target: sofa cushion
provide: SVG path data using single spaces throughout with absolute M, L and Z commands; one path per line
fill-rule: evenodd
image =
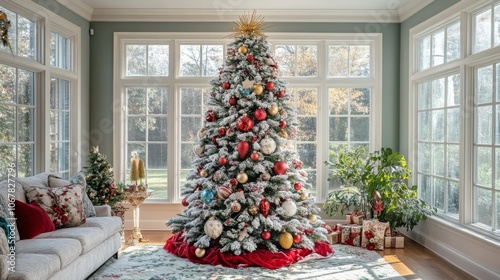
M 109 237 L 102 228 L 94 227 L 84 227 L 80 226 L 78 227 L 68 228 L 64 228 L 51 232 L 40 234 L 33 239 L 60 238 L 64 238 L 75 239 L 79 241 L 81 245 L 82 249 L 82 254 L 86 253 L 96 246 Z
M 9 275 L 9 279 L 36 280 L 43 280 L 47 279 L 52 275 L 61 269 L 60 260 L 58 256 L 54 254 L 43 254 L 21 253 L 17 253 L 16 256 L 16 263 L 15 272 L 11 272 Z
M 16 178 L 16 182 L 20 184 L 24 187 L 29 186 L 44 187 L 48 187 L 48 176 L 50 175 L 54 175 L 58 176 L 58 173 L 44 172 L 33 176 L 21 178 Z
M 112 235 L 117 232 L 121 232 L 122 223 L 121 219 L 118 217 L 96 217 L 94 218 L 88 218 L 86 223 L 80 226 L 81 227 L 97 227 L 103 230 L 107 236 L 108 237 Z
M 26 199 L 24 191 L 21 185 L 16 182 L 9 182 L 6 180 L 1 182 L 0 183 L 0 195 L 2 195 L 5 200 L 5 203 L 8 203 L 8 190 L 13 188 L 14 189 L 14 193 L 15 199 L 19 200 L 26 203 Z M 17 226 L 17 222 L 14 231 L 15 229 L 15 241 L 20 240 L 20 237 Z M 6 209 L 4 204 L 3 208 L 7 211 L 6 217 L 4 217 L 8 220 L 7 218 L 16 218 L 8 212 L 8 205 Z
M 65 186 L 60 188 L 38 187 L 24 187 L 26 192 L 26 196 L 29 201 L 35 201 L 48 213 L 56 228 L 77 226 L 85 223 L 85 216 L 83 212 L 82 191 L 82 186 L 78 184 L 74 184 L 69 186 Z
M 30 239 L 42 233 L 47 232 L 54 231 L 55 227 L 52 221 L 47 213 L 39 206 L 37 202 L 33 201 L 29 204 L 24 203 L 17 200 L 15 202 L 15 216 L 18 223 L 18 227 L 21 239 Z
M 96 216 L 96 212 L 87 194 L 87 186 L 84 172 L 80 171 L 74 176 L 68 180 L 59 177 L 54 175 L 48 175 L 48 181 L 49 187 L 53 188 L 62 187 L 68 185 L 77 183 L 83 185 L 83 192 L 82 196 L 84 212 L 86 217 L 92 217 Z
M 24 253 L 43 254 L 53 254 L 59 256 L 60 264 L 61 268 L 66 266 L 78 257 L 79 257 L 82 251 L 81 245 L 79 241 L 75 239 L 65 238 L 53 238 L 55 239 L 47 238 L 42 239 L 36 239 L 22 240 L 16 243 L 16 254 Z

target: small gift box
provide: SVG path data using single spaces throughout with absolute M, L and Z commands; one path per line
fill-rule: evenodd
M 333 232 L 327 235 L 328 242 L 331 244 L 337 244 L 341 242 L 341 233 L 337 231 L 335 232 Z
M 346 244 L 345 240 L 346 241 L 349 238 L 351 230 L 351 226 L 349 225 L 342 225 L 341 234 L 341 242 L 342 244 Z
M 404 248 L 404 238 L 403 236 L 400 236 L 396 237 L 385 237 L 385 248 Z
M 351 226 L 351 230 L 349 236 L 345 241 L 345 243 L 354 246 L 361 246 L 361 236 L 362 226 L 356 225 L 355 226 Z
M 365 216 L 363 212 L 355 211 L 349 212 L 351 213 L 346 214 L 346 222 L 349 224 L 353 224 L 362 225 L 363 221 Z
M 361 247 L 366 248 L 370 250 L 384 250 L 384 243 L 385 233 L 387 225 L 386 223 L 382 223 L 376 220 L 363 221 L 363 229 Z

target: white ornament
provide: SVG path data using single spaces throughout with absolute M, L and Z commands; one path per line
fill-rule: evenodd
M 289 217 L 290 217 L 296 214 L 297 210 L 297 206 L 296 206 L 295 202 L 289 199 L 282 203 L 282 207 L 285 211 L 285 215 Z
M 200 140 L 205 136 L 205 129 L 206 131 L 205 127 L 201 127 L 200 130 L 199 130 L 197 135 Z
M 248 238 L 248 231 L 246 228 L 244 229 L 240 231 L 239 231 L 238 235 L 239 235 L 238 239 L 239 241 L 243 241 L 247 236 Z
M 193 151 L 197 156 L 201 157 L 203 155 L 204 151 L 204 146 L 198 145 L 197 145 L 193 147 Z
M 212 217 L 205 223 L 204 230 L 205 234 L 209 236 L 210 238 L 214 239 L 218 238 L 221 234 L 223 229 L 223 227 L 222 223 L 218 220 Z
M 248 77 L 242 84 L 243 88 L 248 89 L 253 87 L 254 82 L 249 80 Z
M 241 190 L 240 190 L 236 192 L 236 198 L 240 200 L 244 199 L 245 197 L 244 192 Z
M 272 153 L 276 150 L 276 142 L 271 138 L 266 136 L 265 138 L 260 141 L 261 151 L 263 153 L 268 155 Z

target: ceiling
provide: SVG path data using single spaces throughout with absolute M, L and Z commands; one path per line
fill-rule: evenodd
M 198 22 L 233 21 L 245 12 L 249 13 L 255 9 L 259 15 L 264 16 L 268 22 L 363 22 L 401 22 L 435 0 L 288 0 L 164 0 L 56 0 L 60 3 L 88 20 L 97 21 L 179 21 Z

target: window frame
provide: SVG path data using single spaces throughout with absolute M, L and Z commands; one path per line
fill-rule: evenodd
M 169 88 L 168 111 L 169 126 L 167 131 L 168 135 L 175 135 L 175 138 L 168 138 L 169 145 L 168 150 L 169 157 L 167 161 L 168 175 L 168 198 L 156 198 L 148 199 L 147 203 L 168 203 L 179 204 L 181 199 L 180 172 L 180 140 L 179 136 L 180 122 L 180 96 L 178 92 L 181 87 L 209 87 L 212 76 L 186 77 L 180 75 L 179 71 L 180 55 L 180 45 L 185 44 L 212 45 L 224 45 L 223 59 L 227 52 L 227 45 L 233 41 L 229 39 L 222 39 L 228 34 L 224 33 L 207 33 L 143 32 L 139 33 L 123 32 L 114 32 L 114 77 L 113 81 L 114 93 L 114 122 L 113 139 L 114 143 L 122 143 L 113 147 L 113 158 L 115 179 L 129 181 L 125 172 L 125 163 L 127 159 L 123 145 L 125 137 L 124 116 L 124 89 L 131 86 L 165 86 Z M 318 111 L 317 120 L 328 119 L 328 109 L 320 104 L 328 104 L 328 95 L 323 94 L 332 86 L 343 86 L 370 87 L 372 97 L 370 123 L 372 129 L 370 137 L 370 150 L 375 150 L 381 148 L 382 136 L 381 130 L 382 110 L 382 33 L 370 34 L 370 38 L 360 39 L 356 33 L 337 33 L 333 34 L 317 33 L 268 33 L 268 40 L 274 52 L 274 46 L 279 44 L 308 45 L 312 42 L 318 46 L 318 62 L 317 77 L 284 77 L 279 79 L 289 81 L 288 88 L 294 88 L 313 87 L 318 89 Z M 340 78 L 327 77 L 327 62 L 324 52 L 330 42 L 348 42 L 352 45 L 357 44 L 370 44 L 371 48 L 370 58 L 371 60 L 370 77 Z M 166 43 L 170 44 L 169 50 L 169 77 L 154 77 L 154 84 L 146 84 L 152 77 L 126 77 L 126 45 L 133 43 L 141 44 Z M 318 121 L 317 126 L 318 135 L 317 140 L 318 145 L 316 162 L 317 178 L 317 203 L 323 202 L 328 193 L 328 169 L 323 163 L 328 157 L 328 142 L 321 139 L 328 139 L 328 122 Z
M 47 10 L 40 11 L 40 6 L 36 3 L 23 1 L 23 3 L 3 2 L 2 7 L 36 22 L 36 50 L 34 59 L 14 55 L 6 51 L 0 51 L 0 58 L 2 64 L 35 72 L 35 130 L 34 135 L 35 143 L 33 155 L 33 175 L 50 169 L 50 81 L 52 77 L 64 79 L 70 81 L 70 152 L 68 156 L 70 164 L 70 174 L 74 174 L 82 169 L 82 164 L 80 159 L 82 142 L 81 121 L 81 73 L 80 69 L 81 61 L 81 28 L 56 14 Z M 50 37 L 51 31 L 62 32 L 71 39 L 71 69 L 68 70 L 50 66 Z

